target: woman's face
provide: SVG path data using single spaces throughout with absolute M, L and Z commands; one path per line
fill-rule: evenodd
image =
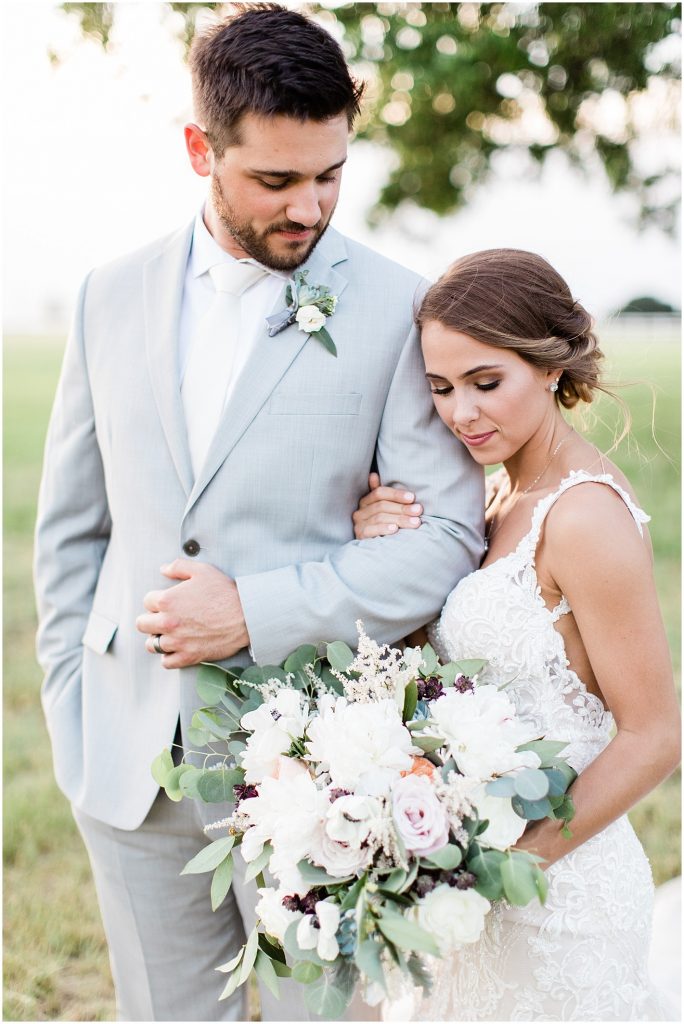
M 465 444 L 473 458 L 482 465 L 498 464 L 510 458 L 537 436 L 541 439 L 558 413 L 553 395 L 548 389 L 550 382 L 559 376 L 560 370 L 542 370 L 531 365 L 513 351 L 488 345 L 432 320 L 424 326 L 421 339 L 426 371 L 436 409 L 448 428 Z

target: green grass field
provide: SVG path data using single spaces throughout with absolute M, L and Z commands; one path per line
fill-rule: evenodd
M 114 1020 L 114 1004 L 108 961 L 86 857 L 67 804 L 53 782 L 49 746 L 39 703 L 40 672 L 33 657 L 35 618 L 30 575 L 32 534 L 43 441 L 61 356 L 61 344 L 47 339 L 14 337 L 6 342 L 4 390 L 5 472 L 5 643 L 4 796 L 5 862 L 5 957 L 4 1020 Z M 679 676 L 680 627 L 679 464 L 680 439 L 679 348 L 673 344 L 611 344 L 608 350 L 611 376 L 639 382 L 622 394 L 633 413 L 632 434 L 612 456 L 630 477 L 646 509 L 651 512 L 657 579 L 676 671 Z M 650 857 L 657 884 L 679 873 L 680 805 L 678 776 L 674 776 L 633 810 L 631 818 Z M 602 400 L 597 411 L 601 421 L 591 427 L 592 436 L 602 449 L 610 448 L 616 421 L 613 403 Z M 651 426 L 653 398 L 649 381 L 655 390 L 655 435 Z

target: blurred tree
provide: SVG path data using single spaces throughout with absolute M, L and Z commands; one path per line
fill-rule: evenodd
M 632 313 L 649 314 L 655 314 L 664 313 L 671 314 L 677 312 L 674 307 L 655 298 L 650 296 L 645 296 L 632 299 L 625 305 L 618 310 L 616 315 L 628 314 Z
M 407 200 L 441 214 L 456 210 L 471 198 L 474 188 L 488 179 L 499 152 L 514 148 L 528 155 L 528 170 L 540 167 L 551 152 L 561 150 L 581 169 L 602 164 L 613 189 L 630 191 L 638 197 L 642 224 L 656 224 L 670 233 L 674 227 L 678 196 L 678 169 L 665 161 L 657 171 L 641 166 L 638 149 L 644 92 L 650 91 L 649 103 L 663 135 L 678 131 L 680 3 L 454 3 L 386 2 L 304 7 L 340 37 L 348 60 L 369 83 L 367 100 L 357 134 L 392 148 L 397 161 L 370 217 L 377 220 Z M 117 4 L 65 2 L 64 9 L 78 14 L 84 33 L 97 36 L 106 48 Z M 211 8 L 235 8 L 230 4 L 168 3 L 168 10 L 182 14 L 186 47 L 191 41 L 197 20 Z

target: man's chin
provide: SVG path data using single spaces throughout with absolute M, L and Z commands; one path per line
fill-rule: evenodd
M 269 238 L 268 255 L 269 261 L 263 264 L 275 270 L 286 271 L 293 271 L 306 262 L 325 232 L 325 228 L 312 240 L 299 241 L 284 238 L 276 240 L 272 234 Z

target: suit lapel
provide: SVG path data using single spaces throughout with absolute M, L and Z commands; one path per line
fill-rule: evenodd
M 284 288 L 274 309 L 264 311 L 263 326 L 231 397 L 227 404 L 204 464 L 190 495 L 186 509 L 187 514 L 261 409 L 305 345 L 321 343 L 294 324 L 272 338 L 267 335 L 265 316 L 285 309 Z M 301 269 L 309 271 L 308 279 L 311 284 L 327 286 L 335 296 L 340 297 L 348 281 L 334 267 L 348 258 L 342 237 L 329 228 L 325 236 Z M 330 329 L 339 351 L 340 341 L 335 338 L 334 315 Z
M 175 468 L 186 495 L 191 492 L 193 476 L 179 385 L 179 342 L 178 335 L 185 276 L 193 229 L 193 224 L 175 234 L 163 252 L 149 261 L 144 268 L 144 284 L 146 328 L 145 332 L 148 363 L 152 387 L 160 419 Z

